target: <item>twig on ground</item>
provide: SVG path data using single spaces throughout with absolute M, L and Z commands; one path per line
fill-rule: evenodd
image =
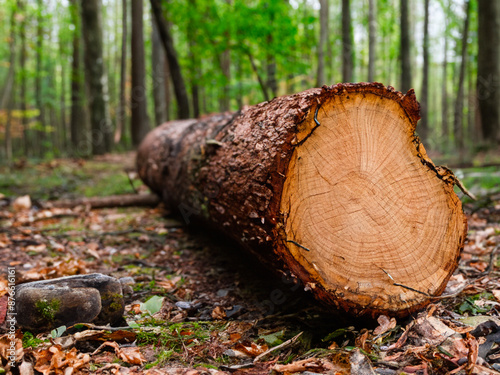
M 257 363 L 258 362 L 267 355 L 272 352 L 289 346 L 294 344 L 297 340 L 303 333 L 304 332 L 300 332 L 299 334 L 288 340 L 279 345 L 276 346 L 259 355 L 254 359 L 253 363 Z

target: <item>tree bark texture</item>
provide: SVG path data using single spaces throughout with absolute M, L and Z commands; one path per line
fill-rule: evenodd
M 89 100 L 88 102 L 89 106 L 91 129 L 92 155 L 98 155 L 103 154 L 111 150 L 111 142 L 112 126 L 109 115 L 107 81 L 105 71 L 103 55 L 103 36 L 101 4 L 101 0 L 81 0 L 82 30 L 84 42 L 84 51 L 85 81 L 88 87 Z
M 433 165 L 415 132 L 420 109 L 412 90 L 405 95 L 377 83 L 358 83 L 311 89 L 295 95 L 280 97 L 236 112 L 213 115 L 197 120 L 172 121 L 150 132 L 139 148 L 137 158 L 138 175 L 171 207 L 178 209 L 187 223 L 195 217 L 203 219 L 239 242 L 264 262 L 279 270 L 286 270 L 321 301 L 336 307 L 342 307 L 354 314 L 390 314 L 402 316 L 427 304 L 435 296 L 440 294 L 457 265 L 458 255 L 464 244 L 467 224 L 460 201 L 453 190 L 456 179 L 449 169 Z
M 477 79 L 477 90 L 481 120 L 482 133 L 484 141 L 493 146 L 500 143 L 500 1 L 496 0 L 478 0 L 478 56 Z

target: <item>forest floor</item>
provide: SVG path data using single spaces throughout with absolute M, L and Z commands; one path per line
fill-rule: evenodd
M 56 374 L 84 373 L 107 374 L 259 374 L 275 373 L 384 374 L 500 374 L 500 273 L 500 263 L 496 254 L 500 248 L 500 168 L 460 170 L 467 187 L 480 195 L 479 201 L 464 203 L 469 222 L 469 235 L 457 271 L 452 277 L 444 293 L 446 298 L 437 299 L 428 308 L 405 319 L 397 319 L 381 316 L 374 320 L 352 318 L 321 307 L 302 289 L 285 278 L 274 277 L 234 244 L 199 226 L 188 226 L 161 206 L 152 209 L 143 207 L 90 209 L 82 205 L 71 209 L 47 208 L 45 203 L 51 199 L 143 192 L 148 191 L 133 175 L 134 154 L 108 155 L 89 161 L 63 159 L 36 165 L 18 164 L 14 169 L 0 168 L 0 322 L 4 319 L 1 300 L 7 297 L 7 267 L 15 267 L 17 283 L 97 272 L 117 277 L 133 278 L 132 292 L 126 295 L 125 319 L 129 326 L 116 330 L 97 329 L 88 340 L 76 340 L 74 331 L 62 329 L 36 334 L 18 330 L 16 368 L 9 368 L 6 352 L 10 343 L 6 335 L 0 337 L 0 357 L 4 372 Z M 30 195 L 33 205 L 27 209 L 14 205 L 14 197 Z

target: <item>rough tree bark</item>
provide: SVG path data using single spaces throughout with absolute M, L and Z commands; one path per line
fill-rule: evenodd
M 280 270 L 287 270 L 320 300 L 334 306 L 340 306 L 356 314 L 372 314 L 385 313 L 403 316 L 423 306 L 442 291 L 457 265 L 459 253 L 464 243 L 467 225 L 460 201 L 453 190 L 456 179 L 449 169 L 433 165 L 415 132 L 419 109 L 413 90 L 404 95 L 380 84 L 358 83 L 311 89 L 295 95 L 280 97 L 232 114 L 226 113 L 195 120 L 176 121 L 165 124 L 149 133 L 138 150 L 137 165 L 140 177 L 171 207 L 178 209 L 187 222 L 197 215 L 235 239 L 265 262 Z

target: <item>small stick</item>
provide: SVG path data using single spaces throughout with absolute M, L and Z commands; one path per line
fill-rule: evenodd
M 309 249 L 295 241 L 291 240 L 287 240 L 286 242 L 291 243 L 307 251 L 310 251 L 310 249 Z
M 288 340 L 279 345 L 276 346 L 259 355 L 254 359 L 253 363 L 257 363 L 259 361 L 264 357 L 270 353 L 277 350 L 291 345 L 295 343 L 299 337 L 304 333 L 300 332 L 299 334 Z
M 322 103 L 320 103 L 317 107 L 315 111 L 314 120 L 317 126 L 320 126 L 320 124 L 318 120 L 317 121 L 317 117 L 320 107 L 321 109 Z
M 412 291 L 426 296 L 429 297 L 433 297 L 433 296 L 429 294 L 418 290 L 408 286 L 401 284 L 397 283 L 393 283 L 393 285 L 401 287 Z

